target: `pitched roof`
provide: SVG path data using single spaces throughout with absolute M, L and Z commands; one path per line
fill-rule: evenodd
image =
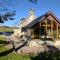
M 24 27 L 27 28 L 28 28 L 34 25 L 38 22 L 40 22 L 46 18 L 47 18 L 50 13 L 56 20 L 60 25 L 60 22 L 58 18 L 52 13 L 54 12 L 49 11 L 43 15 L 38 17 L 38 18 L 35 19 L 26 26 Z

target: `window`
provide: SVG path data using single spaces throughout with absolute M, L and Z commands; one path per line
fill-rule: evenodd
M 21 32 L 27 32 L 27 29 L 26 29 L 22 27 Z

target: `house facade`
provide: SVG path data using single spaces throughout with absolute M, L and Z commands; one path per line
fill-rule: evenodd
M 58 18 L 50 11 L 45 14 L 35 19 L 26 26 L 23 28 L 27 29 L 27 33 L 30 34 L 31 34 L 31 38 L 33 39 L 46 38 L 56 38 L 54 39 L 58 38 L 56 39 L 60 38 L 60 22 Z
M 27 30 L 28 29 L 24 29 L 25 25 L 26 26 L 35 19 L 36 19 L 36 17 L 34 13 L 34 10 L 32 9 L 29 10 L 29 15 L 27 17 L 23 18 L 21 18 L 19 24 L 20 22 L 19 28 L 14 28 L 14 36 L 16 36 L 20 37 L 20 36 L 25 34 Z
M 20 29 L 14 30 L 16 31 L 13 31 L 17 33 L 14 35 L 19 35 L 20 37 L 23 33 L 23 32 L 27 34 L 28 35 L 30 35 L 32 39 L 36 39 L 45 38 L 56 38 L 54 39 L 58 38 L 56 39 L 60 38 L 60 20 L 53 14 L 54 13 L 50 11 L 41 16 L 40 16 L 36 18 L 36 16 L 34 14 L 34 10 L 30 10 L 29 15 L 29 16 L 25 18 L 22 20 L 21 19 Z M 19 32 L 16 32 L 17 31 Z

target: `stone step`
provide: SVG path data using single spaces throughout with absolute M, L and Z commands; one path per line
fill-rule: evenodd
M 16 42 L 15 44 L 15 48 L 17 48 L 22 45 L 23 45 L 23 43 L 17 44 Z

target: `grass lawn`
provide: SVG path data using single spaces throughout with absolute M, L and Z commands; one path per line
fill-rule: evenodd
M 2 35 L 0 35 L 0 40 L 5 41 L 6 39 L 6 37 Z
M 7 47 L 6 49 L 4 44 L 0 44 L 0 60 L 31 60 L 29 56 L 25 55 L 20 55 L 17 53 L 13 53 L 13 52 L 3 56 L 1 56 L 1 53 L 8 50 Z M 7 40 L 6 39 L 4 36 L 0 35 L 0 42 L 2 40 L 3 41 Z
M 10 54 L 0 57 L 0 60 L 31 60 L 29 56 L 24 55 L 20 55 L 16 53 L 10 53 Z
M 5 45 L 0 45 L 0 53 L 6 50 L 8 50 L 3 46 Z
M 12 28 L 0 28 L 0 32 L 13 32 L 15 30 Z
M 14 52 L 7 54 L 8 55 L 0 56 L 0 60 L 31 60 L 29 56 L 25 55 L 21 55 L 17 53 L 12 53 Z M 9 49 L 6 49 L 2 44 L 0 47 L 0 53 L 1 53 L 8 50 Z
M 2 35 L 0 35 L 0 53 L 1 52 L 6 50 L 5 46 L 4 48 L 5 45 L 1 43 L 1 40 L 3 43 L 6 39 L 7 38 Z
M 31 60 L 29 56 L 25 55 L 21 55 L 17 53 L 12 53 L 14 52 L 7 54 L 8 55 L 0 56 L 0 60 Z M 9 49 L 6 49 L 3 45 L 1 46 L 0 47 L 0 53 L 1 53 L 8 50 Z
M 1 56 L 1 53 L 8 50 L 7 47 L 6 49 L 4 44 L 0 44 L 0 60 L 60 60 L 60 51 L 55 52 L 51 53 L 53 52 L 43 52 L 39 54 L 34 56 L 32 54 L 31 56 L 25 55 L 20 54 L 12 52 L 8 54 Z M 7 40 L 6 39 L 4 36 L 0 36 L 0 42 L 2 40 L 3 41 Z
M 21 55 L 17 53 L 13 53 L 12 51 L 12 53 L 2 56 L 0 56 L 0 60 L 31 60 L 29 56 L 25 55 Z M 1 46 L 0 49 L 0 53 L 7 50 L 4 46 Z

